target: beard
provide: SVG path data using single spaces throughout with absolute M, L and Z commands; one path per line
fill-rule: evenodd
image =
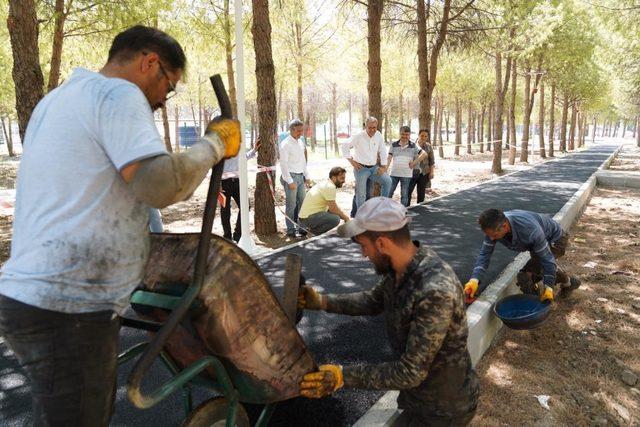
M 384 255 L 378 252 L 372 260 L 371 258 L 372 263 L 373 263 L 375 268 L 375 272 L 379 275 L 385 275 L 394 271 L 392 266 L 391 259 L 388 255 Z

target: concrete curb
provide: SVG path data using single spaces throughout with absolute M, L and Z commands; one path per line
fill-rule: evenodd
M 597 184 L 600 185 L 614 187 L 640 188 L 640 173 L 604 170 L 603 170 L 596 173 Z
M 498 278 L 487 287 L 480 296 L 467 310 L 467 320 L 469 329 L 468 346 L 472 361 L 475 366 L 487 349 L 502 326 L 502 322 L 491 312 L 494 303 L 504 297 L 518 292 L 514 282 L 518 272 L 526 263 L 530 257 L 528 253 L 520 253 L 503 271 Z M 567 231 L 583 211 L 597 183 L 597 175 L 609 167 L 622 148 L 620 145 L 587 181 L 581 185 L 577 191 L 553 218 L 561 224 Z M 401 412 L 396 405 L 397 391 L 389 391 L 375 404 L 355 423 L 353 427 L 382 427 L 391 426 Z

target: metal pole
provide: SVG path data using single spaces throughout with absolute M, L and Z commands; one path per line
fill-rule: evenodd
M 241 233 L 241 238 L 237 245 L 249 254 L 255 251 L 255 245 L 252 238 L 249 225 L 248 175 L 245 143 L 244 138 L 245 104 L 244 79 L 243 26 L 243 4 L 242 0 L 234 0 L 235 12 L 235 36 L 236 40 L 235 47 L 236 61 L 235 59 L 236 73 L 237 103 L 237 118 L 240 122 L 241 140 L 240 150 L 238 155 L 239 159 L 240 201 Z
M 324 144 L 325 156 L 325 160 L 328 159 L 327 148 L 327 143 L 326 126 L 326 122 L 323 126 L 324 134 Z

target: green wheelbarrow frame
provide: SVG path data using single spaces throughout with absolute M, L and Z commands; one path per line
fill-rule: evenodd
M 173 378 L 161 386 L 148 398 L 152 406 L 164 399 L 179 389 L 183 390 L 183 404 L 186 418 L 193 410 L 193 404 L 191 388 L 198 387 L 210 390 L 223 396 L 229 404 L 226 420 L 226 427 L 235 427 L 238 408 L 240 404 L 238 391 L 234 386 L 230 375 L 225 366 L 219 358 L 214 356 L 207 356 L 201 358 L 181 371 L 167 352 L 161 351 L 160 358 L 164 365 L 174 376 Z M 175 296 L 139 290 L 132 295 L 131 303 L 147 307 L 164 309 L 170 311 L 176 308 L 184 298 Z M 147 350 L 150 342 L 141 342 L 118 354 L 118 366 L 135 358 Z M 136 319 L 124 319 L 124 326 L 155 332 L 161 327 L 160 323 Z M 278 403 L 266 403 L 255 425 L 257 427 L 266 427 Z M 214 368 L 217 382 L 200 375 L 208 367 Z M 196 300 L 191 308 L 199 308 Z

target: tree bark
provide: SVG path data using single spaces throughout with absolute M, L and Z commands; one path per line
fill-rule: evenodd
M 333 125 L 333 130 L 331 136 L 334 152 L 337 156 L 339 153 L 339 149 L 337 141 L 337 87 L 334 82 L 332 85 L 332 102 L 331 107 L 332 109 L 331 114 Z
M 479 149 L 480 153 L 484 153 L 484 132 L 485 118 L 485 114 L 486 106 L 483 104 L 482 106 L 479 123 L 478 124 L 478 135 Z
M 569 140 L 568 149 L 571 151 L 575 149 L 575 138 L 576 124 L 577 108 L 576 103 L 574 100 L 571 104 L 571 113 L 569 133 Z
M 593 120 L 593 129 L 591 135 L 591 139 L 592 143 L 595 143 L 595 139 L 597 126 L 597 116 L 594 115 Z M 634 139 L 635 137 L 635 130 L 634 132 Z
M 515 120 L 515 105 L 517 86 L 517 66 L 515 58 L 512 63 L 511 81 L 512 81 L 510 106 L 509 109 L 509 123 L 508 127 L 510 136 L 509 155 L 508 161 L 510 165 L 514 165 L 515 163 L 517 143 L 516 137 Z
M 492 151 L 493 129 L 494 104 L 493 102 L 492 102 L 489 107 L 488 111 L 487 130 L 487 139 L 486 148 L 488 152 Z
M 640 147 L 640 131 L 636 131 L 635 134 L 636 139 L 636 143 L 637 147 Z M 640 124 L 640 116 L 637 116 L 636 119 L 636 129 L 638 129 L 638 127 Z
M 11 158 L 12 157 L 16 156 L 13 150 L 13 141 L 11 133 L 11 121 L 10 117 L 7 117 L 8 125 L 8 132 L 5 123 L 4 117 L 1 118 L 2 127 L 5 138 L 6 144 L 7 144 L 8 154 Z
M 554 151 L 555 129 L 555 97 L 556 87 L 555 83 L 552 83 L 551 88 L 550 100 L 549 123 L 549 137 L 548 148 L 549 146 L 548 153 L 549 157 L 554 158 Z
M 627 125 L 627 120 L 625 120 L 623 121 L 623 125 L 622 136 L 620 137 L 624 138 L 626 133 L 627 127 L 628 123 Z
M 439 141 L 438 149 L 440 158 L 444 157 L 443 141 L 442 134 L 442 126 L 444 107 L 444 102 L 441 98 L 438 103 L 440 107 L 438 113 L 436 117 L 436 132 L 434 136 L 434 140 L 436 143 Z
M 381 73 L 381 20 L 383 8 L 383 0 L 369 0 L 367 13 L 368 33 L 368 61 L 367 65 L 368 73 L 369 116 L 376 117 L 380 122 L 382 119 L 382 96 Z
M 462 127 L 462 109 L 460 100 L 456 96 L 455 103 L 455 140 L 454 155 L 459 157 L 460 151 L 460 147 L 462 143 L 461 133 Z
M 12 76 L 15 84 L 15 96 L 20 138 L 23 142 L 26 128 L 33 110 L 43 96 L 44 79 L 39 61 L 38 32 L 38 27 L 36 11 L 36 5 L 34 0 L 9 0 L 9 13 L 7 21 L 7 26 L 10 36 L 13 58 Z
M 164 103 L 161 109 L 161 113 L 163 125 L 164 137 L 165 147 L 169 153 L 173 152 L 170 135 L 170 129 L 169 122 L 166 105 Z
M 69 0 L 66 9 L 65 7 L 64 0 L 56 0 L 54 13 L 55 13 L 54 31 L 51 58 L 51 64 L 47 88 L 47 93 L 57 87 L 59 83 L 61 62 L 64 37 L 64 26 L 67 15 L 67 11 L 71 8 L 73 0 Z
M 403 104 L 403 90 L 400 90 L 399 94 L 399 98 L 398 102 L 399 102 L 398 106 L 399 120 L 399 126 L 403 126 L 404 124 L 404 118 L 403 109 L 404 111 Z
M 545 93 L 544 92 L 544 80 L 542 80 L 540 84 L 540 100 L 539 104 L 538 125 L 540 156 L 542 158 L 546 158 L 546 154 L 544 136 L 544 122 L 545 114 L 544 97 Z
M 174 151 L 176 152 L 180 152 L 179 129 L 179 107 L 175 105 L 174 110 L 174 117 L 175 127 L 174 131 L 175 131 L 174 135 L 175 143 L 174 147 L 175 147 Z
M 468 107 L 467 122 L 467 151 L 466 149 L 467 154 L 472 154 L 472 149 L 471 147 L 474 130 L 473 119 L 473 111 L 471 103 L 470 102 Z
M 232 34 L 230 10 L 229 0 L 224 0 L 223 7 L 224 46 L 225 50 L 226 63 L 228 82 L 228 91 L 231 104 L 233 117 L 237 117 L 237 94 L 235 82 L 235 74 L 233 64 L 233 47 Z
M 530 121 L 533 99 L 533 94 L 531 94 L 531 67 L 526 67 L 525 72 L 524 101 L 523 108 L 523 130 L 521 142 L 520 162 L 528 162 L 528 145 L 530 130 Z
M 271 36 L 271 29 L 268 0 L 252 0 L 253 12 L 252 32 L 256 62 L 257 104 L 258 108 L 258 124 L 261 143 L 258 153 L 258 165 L 271 166 L 275 164 L 275 159 L 277 120 L 275 89 L 275 73 L 272 53 Z M 275 172 L 268 172 L 258 173 L 256 179 L 254 220 L 256 234 L 261 235 L 275 234 L 277 230 L 275 215 L 274 204 L 267 175 L 270 174 L 271 180 L 275 184 Z
M 450 112 L 447 110 L 445 117 L 446 135 L 446 141 L 449 142 L 450 142 L 450 135 L 449 131 L 450 119 Z
M 508 55 L 504 79 L 504 83 L 502 77 L 502 54 L 497 51 L 495 66 L 495 88 L 496 98 L 495 102 L 494 133 L 494 153 L 492 165 L 492 173 L 497 174 L 502 174 L 502 145 L 503 119 L 504 101 L 508 86 L 512 63 L 512 58 Z M 516 30 L 512 30 L 510 34 L 512 39 Z
M 560 141 L 559 150 L 562 152 L 566 152 L 567 148 L 567 123 L 569 103 L 569 98 L 568 93 L 565 92 L 563 99 L 563 106 L 561 118 L 560 137 Z
M 438 61 L 440 51 L 445 41 L 450 20 L 451 0 L 443 0 L 442 13 L 435 36 L 435 40 L 431 48 L 428 66 L 428 77 L 426 81 L 426 88 L 424 77 L 418 79 L 420 85 L 419 96 L 420 109 L 419 116 L 420 128 L 431 128 L 431 103 L 434 89 L 436 85 Z M 426 55 L 426 38 L 421 37 L 419 33 L 419 47 L 418 51 L 419 59 L 419 73 L 423 71 L 423 65 L 428 65 L 425 63 Z M 424 12 L 424 2 L 420 0 L 417 7 L 418 13 L 418 26 L 423 17 L 425 26 L 424 34 L 426 35 L 426 21 L 428 18 L 428 12 Z M 420 45 L 424 38 L 424 48 L 421 53 Z M 419 55 L 424 55 L 422 62 Z M 430 134 L 426 137 L 430 142 Z M 423 10 L 422 14 L 420 13 L 421 5 Z
M 303 119 L 303 90 L 302 86 L 303 76 L 303 66 L 302 62 L 303 56 L 302 33 L 302 27 L 300 22 L 295 22 L 294 26 L 296 45 L 296 54 L 295 61 L 296 59 L 297 82 L 297 114 L 298 118 Z

